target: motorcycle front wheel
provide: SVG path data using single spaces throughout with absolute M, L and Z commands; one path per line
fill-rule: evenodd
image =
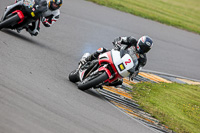
M 77 70 L 73 70 L 69 75 L 69 80 L 74 83 L 80 81 L 79 77 L 78 72 Z
M 92 79 L 85 82 L 82 82 L 78 84 L 78 88 L 81 90 L 83 90 L 83 91 L 93 87 L 100 84 L 101 83 L 108 79 L 108 76 L 106 72 L 104 72 L 100 74 L 96 77 Z M 88 78 L 85 79 L 86 81 L 87 79 Z M 89 78 L 91 77 L 87 77 Z
M 16 14 L 6 19 L 1 22 L 0 23 L 0 31 L 2 28 L 6 28 L 15 23 L 19 22 L 20 20 L 19 16 Z

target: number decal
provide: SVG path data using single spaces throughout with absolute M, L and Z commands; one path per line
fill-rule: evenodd
M 126 66 L 127 64 L 132 62 L 131 61 L 129 58 L 128 61 L 125 61 Z

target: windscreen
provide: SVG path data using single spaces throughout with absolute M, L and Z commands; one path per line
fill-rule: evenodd
M 134 63 L 134 66 L 137 66 L 138 63 L 138 59 L 137 58 L 135 49 L 132 47 L 131 47 L 127 49 L 128 54 L 130 55 Z

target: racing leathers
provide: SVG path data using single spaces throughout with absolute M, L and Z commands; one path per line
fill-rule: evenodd
M 60 11 L 59 9 L 55 10 L 53 10 L 53 11 L 48 8 L 48 9 L 44 14 L 42 19 L 41 20 L 44 26 L 46 27 L 50 27 L 55 23 L 57 23 L 55 22 L 59 19 Z
M 136 76 L 138 75 L 140 68 L 141 68 L 146 65 L 147 59 L 146 54 L 138 53 L 140 52 L 136 51 L 137 41 L 134 37 L 130 36 L 131 37 L 120 37 L 115 39 L 113 43 L 115 47 L 115 49 L 119 50 L 123 47 L 124 50 L 126 50 L 131 47 L 135 47 L 134 48 L 136 52 L 136 55 L 138 59 L 138 64 L 135 68 L 134 66 L 134 71 L 133 69 L 129 71 L 130 73 L 130 79 L 132 79 Z M 108 51 L 109 51 L 109 50 L 103 47 L 101 48 L 100 48 L 95 52 L 83 60 L 80 61 L 80 63 L 84 64 L 85 62 L 95 60 L 93 59 L 97 59 L 99 55 Z M 122 84 L 123 80 L 118 80 L 110 84 L 111 86 L 114 85 L 112 86 L 120 85 Z
M 113 43 L 114 43 L 114 45 L 120 48 L 121 48 L 123 44 L 125 46 L 124 48 L 125 50 L 131 47 L 132 46 L 133 46 L 136 52 L 136 55 L 138 59 L 138 64 L 135 69 L 135 72 L 134 73 L 136 77 L 140 69 L 146 65 L 147 59 L 146 54 L 144 53 L 138 53 L 140 52 L 136 50 L 138 49 L 136 49 L 138 40 L 137 41 L 134 37 L 130 36 L 131 37 L 120 37 L 115 39 Z
M 45 27 L 50 27 L 59 19 L 60 11 L 59 9 L 55 10 L 50 10 L 48 6 L 48 10 L 45 12 L 44 13 L 42 17 L 38 19 L 34 22 L 33 21 L 31 26 L 30 24 L 26 30 L 32 35 L 35 36 L 37 36 L 40 30 L 40 21 L 42 22 Z M 17 0 L 14 2 L 19 2 L 24 0 Z M 47 0 L 47 2 L 48 4 L 50 0 Z M 20 32 L 20 30 L 17 31 Z

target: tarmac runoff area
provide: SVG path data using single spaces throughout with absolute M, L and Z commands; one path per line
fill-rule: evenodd
M 103 89 L 96 89 L 96 91 L 100 93 L 105 99 L 115 107 L 133 119 L 134 119 L 143 124 L 154 130 L 156 130 L 160 132 L 169 133 L 173 133 L 173 131 L 169 129 L 166 125 L 161 124 L 158 120 L 154 118 L 149 114 L 145 112 L 141 108 L 140 109 L 138 104 L 136 104 L 132 97 L 129 93 L 131 91 L 127 88 L 131 88 L 131 84 L 137 84 L 137 83 L 142 81 L 146 81 L 154 83 L 164 82 L 167 83 L 177 82 L 178 83 L 185 84 L 200 85 L 200 81 L 194 79 L 190 79 L 185 77 L 180 77 L 180 76 L 163 73 L 148 70 L 144 70 L 137 75 L 133 80 L 134 81 L 129 81 L 129 79 L 124 77 L 123 81 L 124 81 L 122 86 L 117 87 L 107 86 L 103 86 Z

